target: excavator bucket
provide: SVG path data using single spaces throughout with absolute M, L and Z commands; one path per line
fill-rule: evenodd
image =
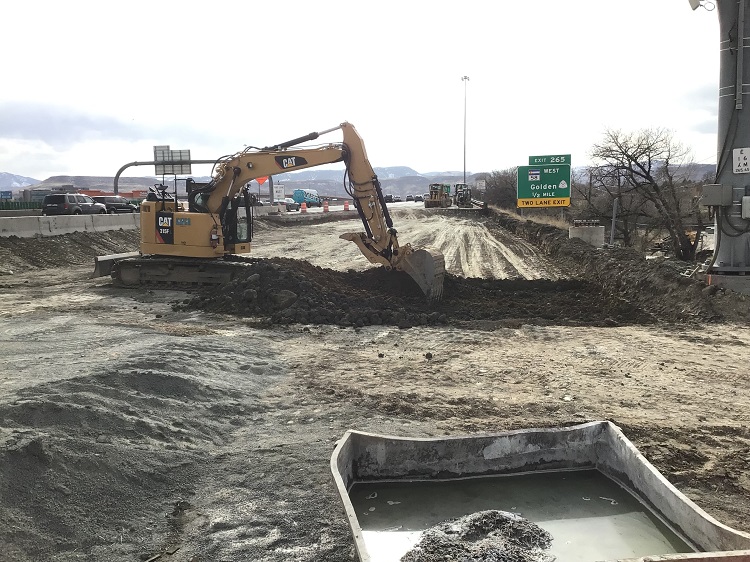
M 445 271 L 445 262 L 443 254 L 439 251 L 433 250 L 419 249 L 408 254 L 401 263 L 402 270 L 412 277 L 430 301 L 436 300 L 440 300 L 442 296 Z

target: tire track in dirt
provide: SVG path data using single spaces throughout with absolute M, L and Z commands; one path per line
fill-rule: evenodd
M 430 246 L 439 250 L 445 255 L 447 272 L 466 277 L 505 279 L 556 279 L 560 277 L 558 270 L 542 256 L 528 243 L 504 231 L 497 229 L 491 230 L 480 220 L 457 220 L 453 217 L 449 220 L 443 216 L 420 217 L 408 222 L 401 230 L 413 246 Z
M 411 244 L 414 248 L 425 247 L 433 248 L 445 254 L 447 272 L 464 277 L 495 279 L 560 279 L 560 272 L 530 244 L 508 232 L 496 227 L 490 230 L 480 216 L 475 219 L 454 217 L 417 210 L 394 213 L 393 220 L 401 244 Z M 365 260 L 355 245 L 339 238 L 343 232 L 362 232 L 362 223 L 357 219 L 331 223 L 306 225 L 307 239 L 315 242 L 300 243 L 291 229 L 259 222 L 253 242 L 252 256 L 265 258 L 282 257 L 305 260 L 315 265 L 341 271 L 352 269 L 360 271 L 374 266 Z

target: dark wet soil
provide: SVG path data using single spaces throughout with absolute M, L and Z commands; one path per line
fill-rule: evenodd
M 656 318 L 650 313 L 616 296 L 608 295 L 594 284 L 580 279 L 544 280 L 504 280 L 466 279 L 446 273 L 442 300 L 429 303 L 416 284 L 407 274 L 377 268 L 359 272 L 340 272 L 314 266 L 304 261 L 284 259 L 253 260 L 248 266 L 246 274 L 223 286 L 207 288 L 185 302 L 179 308 L 230 314 L 245 317 L 255 317 L 274 324 L 332 324 L 341 326 L 390 325 L 406 328 L 422 325 L 453 325 L 471 327 L 510 326 L 522 323 L 597 326 L 654 323 Z

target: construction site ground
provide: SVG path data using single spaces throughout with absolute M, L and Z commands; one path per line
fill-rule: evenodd
M 569 237 L 566 231 L 498 211 L 423 210 L 416 206 L 393 211 L 401 242 L 436 247 L 445 254 L 447 271 L 443 301 L 428 304 L 408 276 L 371 267 L 352 243 L 339 239 L 341 233 L 362 230 L 361 222 L 322 216 L 309 222 L 256 221 L 253 257 L 247 276 L 221 288 L 197 290 L 115 288 L 108 278 L 91 279 L 93 256 L 137 250 L 138 232 L 83 233 L 36 239 L 0 238 L 0 561 L 29 561 L 347 561 L 356 559 L 352 538 L 330 475 L 329 460 L 337 440 L 349 429 L 413 437 L 476 433 L 611 420 L 669 480 L 706 512 L 731 527 L 750 532 L 750 419 L 748 302 L 743 296 L 709 287 L 683 275 L 689 265 L 650 261 L 627 249 L 596 249 Z

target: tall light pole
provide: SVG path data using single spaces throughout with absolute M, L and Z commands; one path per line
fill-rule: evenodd
M 467 105 L 466 101 L 467 99 L 466 95 L 467 91 L 467 83 L 469 80 L 469 76 L 462 76 L 462 80 L 464 83 L 464 127 L 463 134 L 464 132 L 463 157 L 463 183 L 466 184 L 466 117 L 467 113 L 466 111 Z

